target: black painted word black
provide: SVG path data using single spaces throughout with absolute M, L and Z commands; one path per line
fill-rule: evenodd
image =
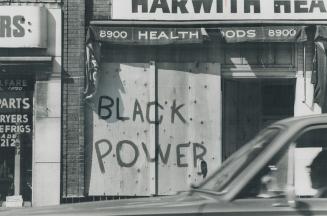
M 146 121 L 151 124 L 160 124 L 163 119 L 163 115 L 159 115 L 157 120 L 151 119 L 150 114 L 152 109 L 158 108 L 159 109 L 164 110 L 164 107 L 158 103 L 154 102 L 147 102 L 145 112 L 138 100 L 136 99 L 134 103 L 132 116 L 121 116 L 120 109 L 121 103 L 119 98 L 114 99 L 108 96 L 100 96 L 98 106 L 98 114 L 102 120 L 103 119 L 107 120 L 113 117 L 114 111 L 116 114 L 115 118 L 118 120 L 123 121 L 131 120 L 135 122 L 138 119 L 143 122 Z M 171 123 L 175 123 L 176 116 L 177 118 L 184 123 L 186 123 L 185 119 L 181 113 L 181 109 L 185 104 L 177 104 L 176 100 L 173 100 L 171 107 L 170 106 L 171 113 L 170 117 Z

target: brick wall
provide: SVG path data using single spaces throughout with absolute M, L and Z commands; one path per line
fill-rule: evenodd
M 82 0 L 0 0 L 0 5 L 36 5 L 45 6 L 49 8 L 62 8 L 63 14 L 63 54 L 62 95 L 62 157 L 61 178 L 62 198 L 77 197 L 82 197 L 84 194 L 84 107 L 83 101 L 84 71 L 85 30 L 85 2 Z
M 107 20 L 111 18 L 111 4 L 112 0 L 88 0 L 90 1 L 86 1 L 87 15 L 87 19 L 90 20 Z
M 81 197 L 84 195 L 84 109 L 83 94 L 84 78 L 85 25 L 85 2 L 81 0 L 63 0 L 64 25 L 63 44 L 63 97 L 62 108 L 63 106 L 62 143 L 62 198 Z

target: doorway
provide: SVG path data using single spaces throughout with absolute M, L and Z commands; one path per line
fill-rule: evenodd
M 295 79 L 223 79 L 223 127 L 222 131 L 223 135 L 222 139 L 223 155 L 223 161 L 234 152 L 251 139 L 262 129 L 275 121 L 288 117 L 294 116 L 295 84 Z
M 6 200 L 6 196 L 9 196 L 14 194 L 14 165 L 15 163 L 14 158 L 15 152 L 15 148 L 8 148 L 4 149 L 1 149 L 0 154 L 0 202 L 2 202 Z

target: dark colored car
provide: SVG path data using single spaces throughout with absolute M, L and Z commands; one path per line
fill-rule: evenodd
M 62 205 L 54 207 L 19 209 L 0 209 L 0 215 L 225 215 L 266 215 L 327 215 L 327 150 L 327 114 L 320 115 L 286 119 L 273 124 L 259 133 L 256 137 L 231 156 L 220 168 L 203 182 L 186 192 L 182 192 L 174 196 L 121 200 Z

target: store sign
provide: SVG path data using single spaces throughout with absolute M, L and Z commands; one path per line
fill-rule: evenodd
M 0 48 L 13 48 L 28 47 L 45 48 L 47 45 L 47 16 L 45 7 L 27 6 L 0 6 Z
M 114 27 L 96 26 L 92 26 L 93 35 L 97 41 L 116 43 L 120 43 L 145 44 L 157 44 L 180 43 L 200 43 L 203 39 L 203 35 L 200 28 L 146 28 L 124 27 Z
M 11 75 L 2 75 L 0 82 L 0 148 L 7 147 L 14 147 L 19 144 L 22 139 L 27 139 L 31 136 L 32 132 L 32 123 L 33 101 L 33 89 L 34 83 L 32 79 L 28 77 Z
M 305 26 L 267 26 L 263 27 L 227 27 L 219 28 L 220 33 L 222 38 L 228 43 L 247 42 L 294 42 L 298 41 L 301 42 L 307 40 L 307 36 L 304 30 Z
M 89 31 L 91 31 L 95 41 L 102 42 L 121 44 L 157 45 L 180 43 L 188 44 L 186 43 L 201 43 L 205 40 L 222 40 L 228 43 L 249 42 L 302 42 L 307 41 L 308 37 L 306 29 L 306 26 L 273 26 L 251 27 L 233 27 L 207 28 L 168 28 L 126 27 L 91 26 Z
M 327 0 L 227 0 L 229 1 L 223 0 L 113 0 L 113 10 L 112 15 L 114 19 L 143 20 L 326 20 L 327 10 Z

